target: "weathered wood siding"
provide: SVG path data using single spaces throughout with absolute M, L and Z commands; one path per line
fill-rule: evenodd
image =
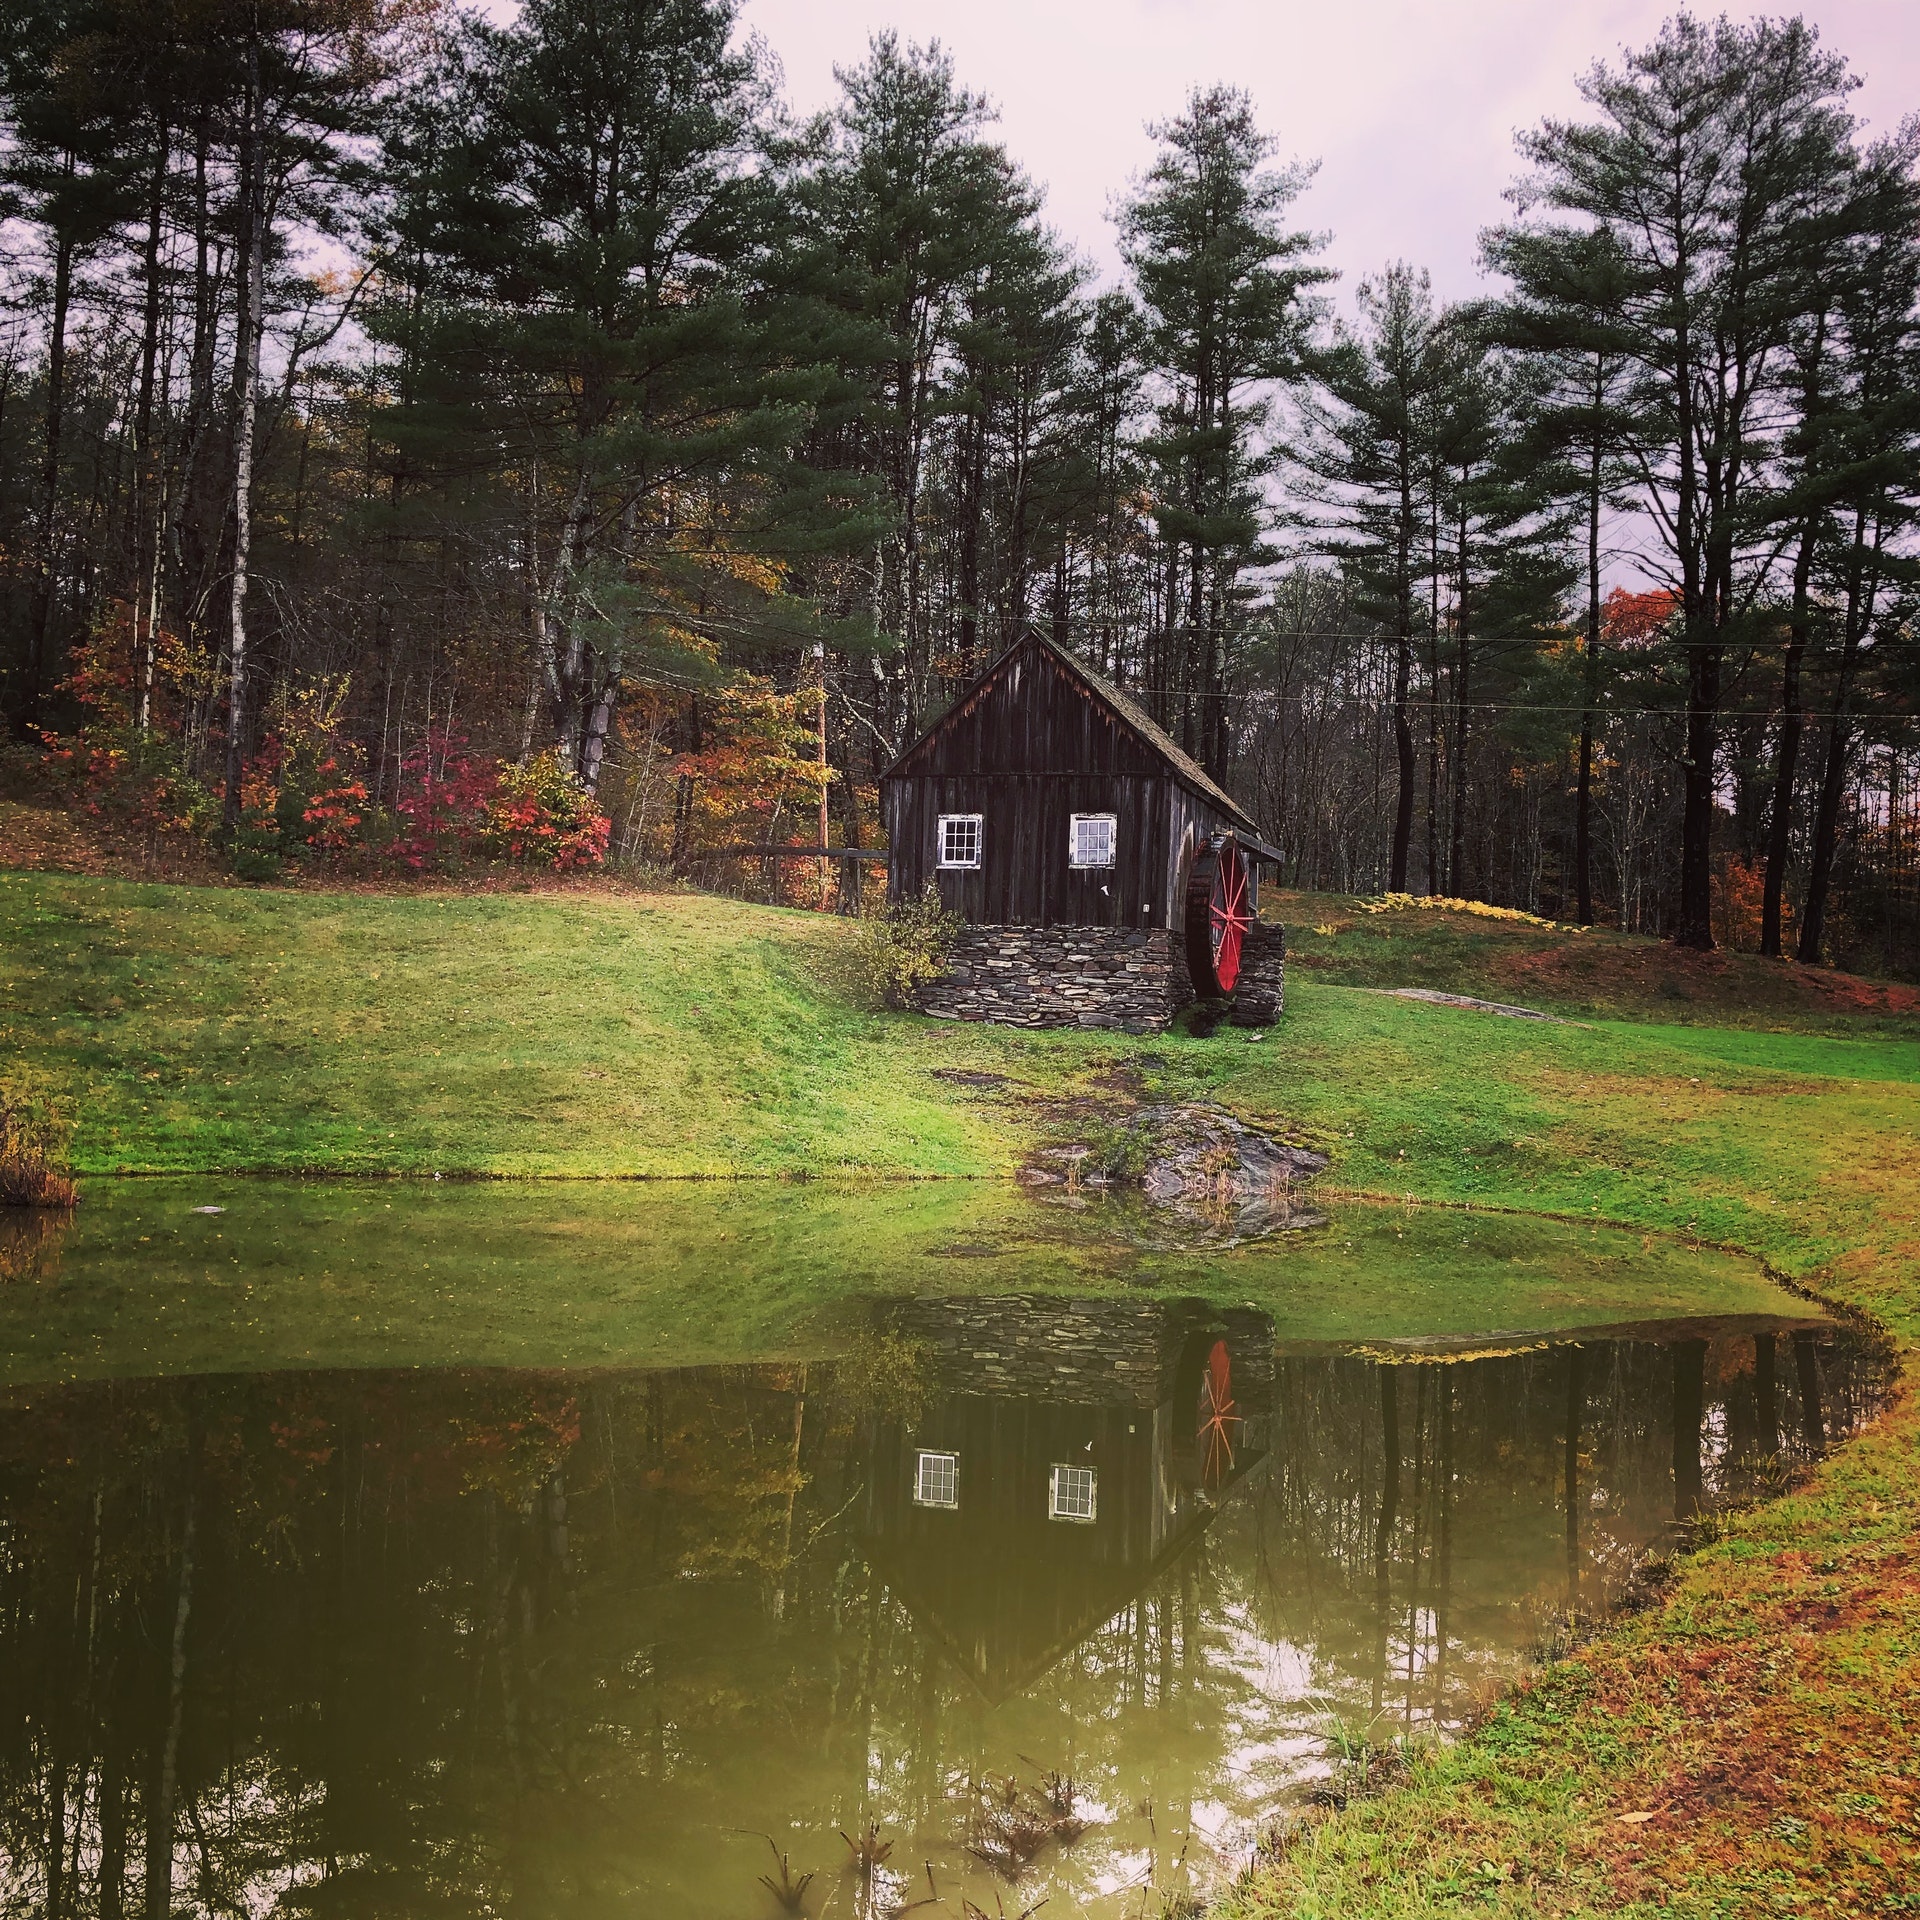
M 946 905 L 971 924 L 1180 927 L 1182 890 L 1190 842 L 1233 824 L 1176 780 L 1159 752 L 1113 715 L 1044 648 L 1030 644 L 1017 649 L 1001 671 L 971 693 L 896 767 L 883 788 L 883 809 L 890 847 L 889 892 L 894 899 L 917 897 L 932 876 Z M 1074 869 L 1070 856 L 1070 816 L 1078 812 L 1116 815 L 1115 865 L 1105 869 Z M 938 866 L 938 819 L 944 814 L 982 815 L 981 867 L 944 870 Z

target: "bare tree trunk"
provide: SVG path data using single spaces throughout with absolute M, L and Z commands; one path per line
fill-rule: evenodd
M 1440 844 L 1440 791 L 1441 721 L 1438 694 L 1440 679 L 1439 611 L 1441 578 L 1438 539 L 1438 513 L 1439 491 L 1437 474 L 1429 474 L 1430 489 L 1428 521 L 1430 598 L 1427 660 L 1429 692 L 1426 790 L 1426 857 L 1427 895 L 1440 896 L 1443 890 Z
M 1389 892 L 1404 893 L 1407 889 L 1407 875 L 1414 806 L 1416 756 L 1409 709 L 1412 650 L 1406 634 L 1397 639 L 1393 701 L 1393 722 L 1397 752 L 1398 787 L 1390 863 Z
M 1676 945 L 1700 951 L 1713 951 L 1711 855 L 1715 800 L 1714 774 L 1722 650 L 1717 634 L 1699 632 L 1690 619 L 1688 643 L 1688 694 L 1685 726 L 1684 789 L 1679 902 L 1674 938 Z
M 1456 636 L 1453 762 L 1450 783 L 1452 791 L 1448 875 L 1449 893 L 1456 898 L 1466 897 L 1468 889 L 1465 868 L 1466 810 L 1466 765 L 1472 661 L 1469 602 L 1469 545 L 1463 484 L 1457 560 L 1458 569 L 1455 608 Z
M 134 428 L 134 557 L 135 726 L 143 733 L 151 727 L 158 597 L 156 592 L 160 541 L 157 519 L 153 421 L 161 310 L 160 246 L 171 132 L 163 123 L 155 131 L 156 150 L 142 258 L 144 297 L 140 371 Z
M 1575 837 L 1576 912 L 1578 925 L 1593 925 L 1592 844 L 1593 759 L 1600 690 L 1600 669 L 1603 617 L 1601 594 L 1600 529 L 1602 501 L 1602 451 L 1596 418 L 1596 432 L 1590 451 L 1588 514 L 1588 600 L 1576 798 Z M 1596 358 L 1595 400 L 1596 416 L 1604 396 L 1604 375 Z
M 235 423 L 233 500 L 234 538 L 229 620 L 229 691 L 223 824 L 229 835 L 238 827 L 248 725 L 246 604 L 251 546 L 251 494 L 264 283 L 264 175 L 258 44 L 248 48 L 246 117 L 243 153 L 243 206 L 234 378 Z
M 1393 720 L 1397 759 L 1398 785 L 1390 864 L 1389 892 L 1406 893 L 1415 796 L 1416 756 L 1409 709 L 1412 651 L 1411 559 L 1414 539 L 1412 479 L 1403 443 L 1400 473 L 1400 507 L 1398 531 L 1398 606 L 1393 703 Z
M 1803 728 L 1801 674 L 1811 619 L 1810 580 L 1816 530 L 1811 518 L 1803 533 L 1794 571 L 1788 642 L 1783 659 L 1781 689 L 1781 733 L 1770 816 L 1763 893 L 1760 950 L 1764 957 L 1781 958 L 1784 878 L 1790 850 L 1792 809 Z
M 48 657 L 51 651 L 57 608 L 58 497 L 65 396 L 66 335 L 71 302 L 74 243 L 63 233 L 56 246 L 48 355 L 48 382 L 44 423 L 38 530 L 39 589 L 30 629 L 21 721 L 29 736 L 37 724 Z M 69 152 L 64 171 L 71 178 L 75 161 Z
M 1840 661 L 1834 689 L 1826 758 L 1813 833 L 1808 889 L 1802 917 L 1797 956 L 1801 964 L 1818 965 L 1822 959 L 1827 901 L 1837 843 L 1840 808 L 1853 732 L 1849 704 L 1860 649 L 1876 598 L 1882 534 L 1877 528 L 1871 549 L 1864 543 L 1865 511 L 1857 511 Z
M 167 1718 L 150 1802 L 145 1810 L 145 1885 L 144 1920 L 170 1920 L 175 1812 L 178 1790 L 178 1762 L 184 1714 L 186 1667 L 186 1638 L 192 1599 L 196 1513 L 193 1487 L 190 1479 L 187 1493 L 169 1660 Z

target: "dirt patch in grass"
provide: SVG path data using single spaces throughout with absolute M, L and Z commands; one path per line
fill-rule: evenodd
M 1738 953 L 1697 954 L 1661 941 L 1590 935 L 1497 956 L 1490 969 L 1493 977 L 1516 991 L 1561 999 L 1589 998 L 1603 1006 L 1658 1011 L 1692 1006 L 1707 1010 L 1766 1011 L 1897 1018 L 1920 1014 L 1920 988 Z
M 1390 988 L 1418 987 L 1666 1024 L 1727 1024 L 1750 1027 L 1850 1026 L 1863 1022 L 1908 1023 L 1920 1017 L 1920 987 L 1727 951 L 1699 955 L 1650 937 L 1425 907 L 1354 913 L 1354 902 L 1341 896 L 1288 893 L 1270 897 L 1266 911 L 1288 927 L 1289 965 L 1331 983 Z
M 102 875 L 114 871 L 111 854 L 92 833 L 66 813 L 0 800 L 0 868 Z

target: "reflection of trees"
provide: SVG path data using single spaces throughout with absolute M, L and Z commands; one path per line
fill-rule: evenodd
M 0 1284 L 49 1280 L 58 1268 L 60 1249 L 73 1223 L 72 1209 L 0 1206 Z
M 1675 1514 L 1673 1350 L 1602 1343 L 1446 1366 L 1380 1367 L 1360 1358 L 1280 1358 L 1262 1466 L 1225 1498 L 1209 1529 L 1019 1697 L 988 1707 L 871 1571 L 854 1530 L 875 1422 L 824 1367 L 730 1368 L 650 1375 L 305 1376 L 22 1390 L 0 1406 L 0 1838 L 10 1910 L 80 1920 L 261 1910 L 309 1882 L 346 1908 L 540 1904 L 714 1887 L 734 1827 L 881 1828 L 932 1853 L 954 1846 L 970 1783 L 1022 1755 L 1071 1775 L 1117 1816 L 1146 1801 L 1166 1861 L 1199 1807 L 1253 1820 L 1315 1754 L 1323 1700 L 1400 1725 L 1456 1717 L 1578 1580 L 1592 1605 Z M 1874 1389 L 1859 1353 L 1822 1337 L 1777 1365 L 1772 1335 L 1711 1341 L 1686 1363 L 1681 1409 L 1698 1361 L 1701 1498 L 1738 1490 L 1757 1462 L 1801 1454 L 1857 1421 Z M 1058 1906 L 1070 1911 L 1108 1843 L 1094 1835 L 1071 1860 Z M 741 1840 L 738 1890 L 764 1865 Z
M 1771 1333 L 1659 1345 L 1614 1340 L 1452 1364 L 1381 1368 L 1361 1359 L 1280 1359 L 1269 1460 L 1258 1486 L 1214 1530 L 1216 1556 L 1241 1528 L 1253 1533 L 1251 1603 L 1268 1638 L 1312 1651 L 1312 1688 L 1345 1713 L 1399 1722 L 1458 1718 L 1479 1696 L 1489 1660 L 1527 1642 L 1565 1605 L 1605 1606 L 1647 1545 L 1701 1504 L 1749 1495 L 1774 1481 L 1779 1451 L 1799 1459 L 1821 1445 L 1817 1394 L 1833 1424 L 1857 1425 L 1870 1412 L 1882 1373 L 1865 1350 L 1824 1332 L 1794 1337 L 1808 1370 L 1789 1386 L 1774 1377 Z

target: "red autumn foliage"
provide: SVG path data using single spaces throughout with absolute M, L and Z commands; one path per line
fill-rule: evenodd
M 1659 636 L 1680 610 L 1680 596 L 1671 589 L 1658 589 L 1640 593 L 1631 593 L 1617 586 L 1607 597 L 1603 611 L 1603 636 L 1609 645 L 1627 648 L 1645 647 Z

